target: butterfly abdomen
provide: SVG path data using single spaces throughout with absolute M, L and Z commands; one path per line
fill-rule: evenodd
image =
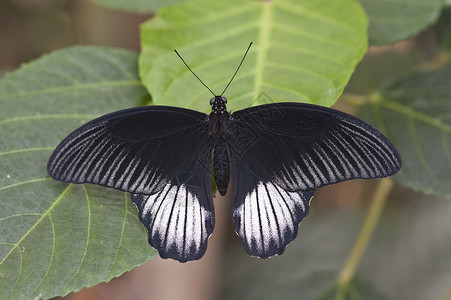
M 229 160 L 227 148 L 225 142 L 219 139 L 215 144 L 213 155 L 213 165 L 215 181 L 219 192 L 223 197 L 227 193 L 228 183 L 229 183 L 230 171 Z

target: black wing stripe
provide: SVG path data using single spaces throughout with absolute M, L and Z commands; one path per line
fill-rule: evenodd
M 396 153 L 386 144 L 382 136 L 367 131 L 365 127 L 357 127 L 354 123 L 349 123 L 350 128 L 341 125 L 338 129 L 332 129 L 325 138 L 314 143 L 311 147 L 311 151 L 300 152 L 291 163 L 282 165 L 280 172 L 278 174 L 283 181 L 282 186 L 286 187 L 290 190 L 300 190 L 313 189 L 319 186 L 341 181 L 352 178 L 371 178 L 387 176 L 391 170 L 397 169 L 397 160 Z
M 308 189 L 315 185 L 314 184 L 315 179 L 309 168 L 310 166 L 308 162 L 301 153 L 300 158 L 297 162 L 293 164 L 295 172 L 301 176 L 307 186 L 307 187 L 303 189 Z M 291 180 L 295 183 L 296 181 L 299 177 L 298 175 L 298 177 Z M 309 172 L 305 172 L 302 170 L 309 170 Z M 302 165 L 298 165 L 298 163 L 301 163 L 302 161 Z
M 117 162 L 118 156 L 122 153 L 123 149 L 123 144 L 119 143 L 115 143 L 108 155 L 103 157 L 102 159 L 103 163 L 99 165 L 99 170 L 98 170 L 100 182 L 99 183 L 103 185 L 112 186 L 116 186 L 116 183 L 115 183 L 111 180 L 114 175 L 113 173 L 112 175 L 112 170 Z
M 84 145 L 82 143 L 81 147 L 77 148 L 77 149 L 74 156 L 66 157 L 60 159 L 66 159 L 68 163 L 67 169 L 63 171 L 66 176 L 66 178 L 74 178 L 75 182 L 79 180 L 79 176 L 75 176 L 79 173 L 80 170 L 76 168 L 82 167 L 80 168 L 85 168 L 89 167 L 90 162 L 86 161 L 86 157 L 88 157 L 92 153 L 96 153 L 96 150 L 91 148 L 86 148 L 89 150 L 85 152 L 82 146 Z M 96 141 L 92 141 L 86 145 L 88 146 L 88 147 L 96 143 Z
M 333 177 L 334 177 L 330 168 L 327 163 L 326 163 L 324 158 L 321 153 L 317 151 L 315 145 L 312 145 L 312 151 L 311 156 L 314 162 L 315 161 L 318 168 L 319 169 L 317 169 L 323 183 L 324 184 L 326 184 L 331 181 Z
M 103 169 L 104 175 L 103 179 L 102 179 L 101 183 L 106 184 L 109 186 L 113 186 L 117 185 L 117 181 L 116 183 L 114 180 L 116 174 L 115 171 L 124 156 L 125 149 L 126 145 L 119 143 L 106 161 Z
M 343 131 L 347 131 L 352 133 L 365 143 L 369 145 L 370 148 L 379 150 L 375 152 L 384 157 L 381 161 L 382 161 L 395 168 L 398 161 L 397 153 L 386 143 L 386 138 L 382 136 L 379 132 L 373 130 L 369 130 L 366 126 L 361 126 L 359 127 L 355 124 L 351 123 L 346 120 L 342 120 L 343 123 L 346 123 L 347 127 L 340 123 L 340 125 L 343 129 Z
M 93 155 L 93 152 L 87 152 L 83 153 L 82 148 L 78 145 L 82 145 L 87 142 L 89 146 L 90 145 L 91 145 L 96 141 L 90 140 L 86 140 L 86 141 L 78 143 L 73 146 L 74 147 L 72 148 L 77 150 L 69 157 L 67 157 L 61 158 L 59 162 L 64 163 L 64 165 L 60 165 L 60 168 L 64 168 L 63 170 L 63 174 L 67 176 L 74 176 L 74 174 L 77 174 L 76 170 L 72 167 L 75 165 L 79 164 L 80 161 L 84 154 L 85 155 Z M 81 171 L 80 169 L 79 172 Z
M 336 132 L 335 134 L 337 137 L 337 141 L 343 148 L 346 154 L 348 154 L 349 161 L 351 166 L 351 170 L 354 176 L 359 176 L 359 175 L 364 178 L 368 178 L 368 172 L 369 168 L 366 164 L 364 160 L 362 161 L 361 162 L 361 157 L 357 152 L 353 145 L 350 143 L 348 138 L 340 132 Z
M 381 147 L 381 143 L 376 143 L 370 139 L 356 131 L 349 132 L 345 132 L 347 139 L 356 151 L 360 151 L 359 155 L 362 162 L 365 162 L 368 170 L 372 173 L 371 176 L 375 176 L 374 170 L 377 172 L 377 167 L 375 167 L 373 160 L 372 161 L 368 155 L 372 153 L 370 153 L 369 148 L 378 149 L 378 152 L 382 154 L 387 151 Z M 381 157 L 376 159 L 376 163 L 380 159 L 387 160 Z M 373 165 L 373 169 L 368 166 Z M 374 158 L 373 154 L 370 156 Z M 367 151 L 361 151 L 365 149 Z
M 316 161 L 318 161 L 319 160 L 315 160 L 313 156 L 308 153 L 305 154 L 310 162 L 310 163 L 312 171 L 312 175 L 313 173 L 315 177 L 315 182 L 319 184 L 317 185 L 322 185 L 326 184 L 327 181 L 325 177 L 321 171 L 321 168 L 317 165 Z
M 329 155 L 332 161 L 337 162 L 341 167 L 343 171 L 342 172 L 344 173 L 341 173 L 339 169 L 337 167 L 337 172 L 340 172 L 340 174 L 342 174 L 341 178 L 348 179 L 352 177 L 352 172 L 350 168 L 349 169 L 350 164 L 347 158 L 340 149 L 335 143 L 335 137 L 334 139 L 330 138 L 329 140 L 323 142 L 322 148 L 324 149 L 328 149 L 330 150 Z
M 327 156 L 323 150 L 319 148 L 315 145 L 313 149 L 314 152 L 321 162 L 321 164 L 326 170 L 327 171 L 323 173 L 328 176 L 327 177 L 326 182 L 333 182 L 337 181 L 336 171 L 335 171 L 331 168 L 335 167 L 331 159 Z
M 344 164 L 347 168 L 350 175 L 349 178 L 358 176 L 358 171 L 357 173 L 356 167 L 358 167 L 355 162 L 353 156 L 347 149 L 345 144 L 343 143 L 342 138 L 338 133 L 332 133 L 330 138 L 329 141 L 333 144 L 335 148 L 338 152 L 340 156 L 338 159 L 340 160 L 344 160 L 345 162 Z
M 154 228 L 156 220 L 157 222 L 157 217 L 160 213 L 160 211 L 163 206 L 163 204 L 167 204 L 170 202 L 158 201 L 149 201 L 151 197 L 147 198 L 145 207 L 143 209 L 142 215 L 145 216 L 149 223 L 151 223 L 151 228 Z M 171 185 L 166 185 L 165 188 L 164 188 L 157 193 L 157 199 L 165 199 L 167 196 L 170 190 Z M 154 208 L 156 205 L 157 207 L 156 211 L 152 211 L 152 213 L 148 213 L 149 210 Z M 155 216 L 154 219 L 150 217 Z M 155 232 L 151 232 L 152 235 Z
M 272 234 L 277 234 L 278 238 L 278 242 L 283 240 L 282 232 L 278 219 L 281 218 L 285 218 L 286 216 L 285 212 L 280 208 L 282 208 L 281 201 L 276 203 L 277 204 L 275 207 L 273 201 L 268 201 L 270 206 L 270 210 L 267 210 L 268 218 L 269 219 L 273 220 L 273 221 L 276 226 L 275 231 L 276 232 Z M 271 195 L 266 185 L 264 185 L 266 192 L 267 199 L 271 199 Z
M 309 189 L 312 184 L 311 183 L 311 182 L 306 175 L 305 172 L 299 172 L 299 167 L 296 162 L 294 162 L 292 167 L 287 167 L 285 163 L 281 165 L 282 170 L 289 176 L 278 177 L 279 181 L 282 181 L 282 185 L 289 188 L 291 190 L 295 189 L 299 186 L 301 189 L 305 190 Z
M 334 175 L 330 178 L 335 178 L 337 181 L 344 180 L 346 175 L 346 168 L 344 165 L 342 160 L 338 159 L 336 151 L 333 150 L 326 142 L 322 141 L 318 141 L 315 145 L 315 149 L 323 154 L 323 156 L 327 161 L 328 166 L 330 167 Z
M 167 216 L 167 219 L 160 220 L 168 224 L 166 228 L 165 235 L 165 250 L 169 252 L 172 245 L 171 241 L 176 240 L 180 240 L 185 241 L 186 237 L 178 231 L 178 222 L 179 224 L 178 215 L 180 213 L 186 214 L 182 205 L 181 206 L 180 200 L 183 196 L 181 190 L 183 191 L 186 188 L 183 186 L 173 186 L 171 189 L 171 193 L 175 188 L 175 193 L 172 204 L 170 208 L 170 212 Z M 181 246 L 178 242 L 176 245 L 177 249 L 177 252 L 182 253 L 182 256 L 184 256 L 185 250 L 183 247 L 183 242 Z M 174 211 L 176 205 L 178 209 Z M 165 201 L 166 199 L 161 200 Z
M 136 154 L 144 154 L 148 145 L 142 145 L 138 147 L 133 144 L 128 144 L 121 142 L 114 141 L 105 129 L 98 126 L 84 132 L 80 135 L 74 133 L 72 139 L 68 138 L 62 150 L 69 147 L 72 151 L 58 151 L 54 159 L 55 163 L 53 167 L 54 173 L 58 172 L 62 174 L 59 179 L 63 181 L 78 182 L 93 182 L 125 190 L 136 191 L 146 191 L 150 193 L 160 186 L 159 182 L 155 183 L 153 181 L 157 179 L 161 179 L 162 175 L 156 169 L 150 166 L 150 162 Z M 95 136 L 90 136 L 94 132 Z
M 109 184 L 112 185 L 120 186 L 122 185 L 118 182 L 126 175 L 122 172 L 119 172 L 119 170 L 123 170 L 125 166 L 129 165 L 132 160 L 133 160 L 134 154 L 133 148 L 132 148 L 130 144 L 123 144 L 121 150 L 117 156 L 117 157 L 112 165 L 109 169 L 108 173 L 110 173 Z
M 285 192 L 276 184 L 274 185 L 275 187 L 277 192 L 280 197 L 281 201 L 278 201 L 279 204 L 282 212 L 283 212 L 283 216 L 282 220 L 286 220 L 288 223 L 289 225 L 290 221 L 289 222 L 290 219 L 292 224 L 294 224 L 296 221 L 296 215 L 291 209 L 290 211 L 290 206 L 288 202 L 287 203 L 287 198 L 284 198 L 284 194 L 281 192 Z M 287 214 L 289 214 L 289 221 L 288 219 Z
M 82 154 L 78 155 L 71 168 L 73 172 L 67 174 L 67 178 L 74 178 L 75 181 L 80 181 L 82 177 L 74 177 L 76 170 L 83 169 L 93 170 L 90 174 L 96 181 L 100 181 L 100 172 L 101 166 L 98 165 L 103 161 L 100 160 L 111 153 L 115 147 L 115 146 L 108 137 L 107 132 L 103 135 L 99 135 L 99 139 L 94 140 L 85 148 L 82 144 L 80 148 Z M 97 154 L 91 159 L 87 159 L 91 153 Z M 88 147 L 92 145 L 95 147 Z
M 368 178 L 379 177 L 386 176 L 386 165 L 390 169 L 394 168 L 393 160 L 395 157 L 394 152 L 388 147 L 375 135 L 368 137 L 367 135 L 363 135 L 356 131 L 349 132 L 343 132 L 343 137 L 349 144 L 350 149 L 356 153 L 358 153 L 358 161 L 369 174 Z
M 91 128 L 79 135 L 78 131 L 77 131 L 66 138 L 66 143 L 62 145 L 60 151 L 55 152 L 56 156 L 53 160 L 55 173 L 59 172 L 63 172 L 63 176 L 65 176 L 65 180 L 75 170 L 68 167 L 68 165 L 74 165 L 79 160 L 74 160 L 78 155 L 79 152 L 83 153 L 83 145 L 90 141 L 94 142 L 90 135 L 94 132 L 96 132 L 95 137 L 96 140 L 102 139 L 104 131 L 98 129 L 102 126 L 96 126 Z
M 136 150 L 134 149 L 133 148 L 134 152 L 131 151 L 128 155 L 129 157 L 129 161 L 126 165 L 126 167 L 118 170 L 118 174 L 119 173 L 123 175 L 118 179 L 116 184 L 123 190 L 131 190 L 133 185 L 138 182 L 133 182 L 130 180 L 130 176 L 126 176 L 126 174 L 135 174 L 136 169 L 139 163 L 140 159 L 144 152 L 147 147 L 147 145 L 146 145 Z
M 373 146 L 363 141 L 362 139 L 360 144 L 353 135 L 349 135 L 349 139 L 356 145 L 357 145 L 361 146 L 355 150 L 359 152 L 360 160 L 361 164 L 363 165 L 369 174 L 369 177 L 372 178 L 376 177 L 381 176 L 381 172 L 382 166 L 379 161 L 382 157 L 378 158 L 377 159 L 369 149 Z
M 90 140 L 90 134 L 91 134 L 97 130 L 101 126 L 99 125 L 88 129 L 80 135 L 78 134 L 78 130 L 70 135 L 65 139 L 66 143 L 62 144 L 59 145 L 60 151 L 54 153 L 54 159 L 53 163 L 55 168 L 59 168 L 58 167 L 61 163 L 61 156 L 66 155 L 70 153 L 69 149 L 79 149 L 82 144 L 89 140 Z M 98 133 L 101 134 L 100 130 Z
M 136 159 L 136 167 L 133 168 L 133 172 L 130 181 L 131 183 L 132 181 L 131 190 L 137 190 L 141 187 L 144 186 L 144 182 L 146 182 L 152 173 L 155 177 L 157 173 L 156 170 L 152 170 L 150 167 L 150 161 L 146 162 L 141 156 Z M 141 170 L 140 172 L 136 170 Z
M 90 173 L 91 170 L 95 168 L 95 163 L 96 159 L 102 155 L 104 148 L 108 146 L 108 144 L 99 142 L 105 138 L 106 134 L 99 134 L 99 136 L 91 140 L 89 144 L 86 147 L 87 151 L 85 151 L 84 156 L 82 153 L 81 155 L 77 154 L 76 159 L 75 158 L 73 164 L 70 169 L 74 171 L 70 173 L 69 172 L 67 177 L 72 177 L 77 181 L 81 178 L 85 177 L 88 174 L 95 175 Z M 79 151 L 83 151 L 83 148 L 79 147 Z M 110 147 L 113 145 L 109 145 Z
M 97 183 L 99 180 L 99 164 L 102 158 L 105 154 L 109 152 L 114 145 L 112 143 L 105 141 L 107 135 L 106 133 L 102 135 L 99 135 L 99 138 L 93 139 L 93 143 L 97 143 L 97 145 L 94 144 L 94 147 L 87 148 L 87 153 L 89 153 L 89 156 L 85 158 L 82 156 L 79 157 L 82 163 L 78 163 L 77 167 L 86 171 L 79 175 L 73 178 L 78 181 L 85 177 L 89 181 L 95 180 Z M 70 178 L 70 176 L 67 177 Z

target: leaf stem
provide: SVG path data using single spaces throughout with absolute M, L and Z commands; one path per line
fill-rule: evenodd
M 347 104 L 350 104 L 356 106 L 361 106 L 369 102 L 369 96 L 367 95 L 362 95 L 351 93 L 345 92 L 340 96 L 340 100 Z
M 389 194 L 393 186 L 393 181 L 387 178 L 383 178 L 379 182 L 376 193 L 374 195 L 367 216 L 359 234 L 349 255 L 338 276 L 338 288 L 336 296 L 336 300 L 342 300 L 346 299 L 346 296 L 350 283 L 354 276 L 362 257 L 365 252 L 375 228 L 382 214 L 382 212 Z

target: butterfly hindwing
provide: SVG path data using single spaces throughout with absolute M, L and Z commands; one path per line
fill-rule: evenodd
M 211 182 L 211 171 L 198 159 L 180 169 L 178 175 L 174 177 L 159 191 L 151 195 L 132 194 L 131 199 L 138 208 L 140 221 L 145 225 L 148 232 L 149 242 L 159 253 L 162 258 L 171 258 L 183 262 L 200 259 L 206 251 L 208 238 L 213 231 L 215 223 Z
M 179 167 L 186 159 L 198 154 L 208 141 L 208 130 L 207 115 L 199 112 L 175 107 L 145 106 L 123 110 L 106 115 L 89 122 L 74 131 L 59 144 L 50 158 L 47 166 L 49 174 L 54 178 L 63 182 L 80 183 L 94 183 L 134 193 L 152 194 L 166 186 Z
M 250 255 L 265 258 L 283 253 L 286 247 L 297 235 L 298 227 L 303 218 L 308 214 L 310 201 L 316 190 L 306 191 L 288 191 L 269 178 L 262 178 L 258 176 L 252 171 L 253 161 L 248 161 L 236 152 L 231 159 L 232 191 L 231 189 L 232 207 L 232 219 L 235 230 L 240 237 L 245 249 Z

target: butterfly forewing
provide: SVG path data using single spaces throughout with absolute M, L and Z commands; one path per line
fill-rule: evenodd
M 267 178 L 289 191 L 305 191 L 346 180 L 360 178 L 364 179 L 385 177 L 397 173 L 401 166 L 400 156 L 390 141 L 375 128 L 353 116 L 329 108 L 306 104 L 296 103 L 279 103 L 259 106 L 238 111 L 232 114 L 231 131 L 237 142 L 232 139 L 231 148 L 242 156 L 245 160 L 254 162 L 252 171 L 262 178 Z M 241 143 L 240 140 L 247 140 L 247 143 Z
M 188 159 L 192 158 L 208 148 L 208 130 L 207 115 L 195 111 L 174 107 L 144 106 L 120 111 L 106 115 L 87 123 L 72 133 L 59 144 L 49 160 L 48 165 L 48 173 L 54 178 L 63 182 L 80 183 L 94 183 L 133 193 L 151 194 L 163 188 L 176 173 L 179 167 Z

